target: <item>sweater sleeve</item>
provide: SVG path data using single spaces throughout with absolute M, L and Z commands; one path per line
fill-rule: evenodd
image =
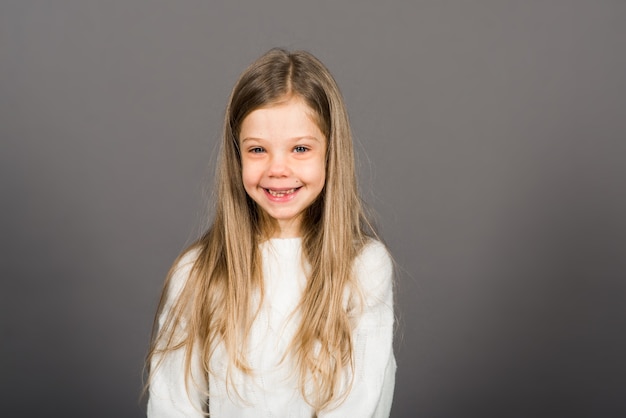
M 393 309 L 393 269 L 390 257 L 382 243 L 374 241 L 366 246 L 355 262 L 355 271 L 363 296 L 363 310 L 353 333 L 354 367 L 354 378 L 350 392 L 344 402 L 334 409 L 319 413 L 318 418 L 335 418 L 348 416 L 358 418 L 387 418 L 390 413 L 394 389 L 396 365 L 392 347 L 394 318 Z
M 150 418 L 165 418 L 184 417 L 197 418 L 204 417 L 203 410 L 204 396 L 194 383 L 193 378 L 197 381 L 201 381 L 201 365 L 198 358 L 193 358 L 191 364 L 192 379 L 185 382 L 185 351 L 184 348 L 153 356 L 150 366 L 151 370 L 151 379 L 149 383 L 149 396 L 146 415 Z M 181 258 L 173 273 L 168 287 L 166 301 L 158 319 L 159 330 L 161 329 L 171 309 L 182 289 L 189 275 L 195 259 L 196 253 L 190 252 Z M 184 322 L 180 331 L 184 332 Z

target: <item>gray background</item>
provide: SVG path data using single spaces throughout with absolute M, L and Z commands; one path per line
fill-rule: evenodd
M 363 196 L 376 212 L 384 236 L 398 264 L 396 353 L 399 365 L 393 417 L 626 417 L 626 196 L 626 3 L 622 1 L 515 1 L 317 2 L 81 0 L 3 0 L 0 6 L 0 98 L 1 294 L 0 415 L 10 417 L 139 417 L 142 362 L 163 277 L 175 256 L 205 226 L 215 152 L 228 93 L 241 70 L 272 45 L 311 50 L 328 65 L 344 92 L 356 136 Z

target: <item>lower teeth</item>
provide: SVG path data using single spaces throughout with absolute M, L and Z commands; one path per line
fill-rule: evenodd
M 286 195 L 294 193 L 295 189 L 285 192 L 276 192 L 269 190 L 268 191 L 272 196 L 277 197 L 283 197 Z

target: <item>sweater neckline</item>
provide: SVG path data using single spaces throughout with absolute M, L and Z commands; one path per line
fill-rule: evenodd
M 300 242 L 302 239 L 302 237 L 295 237 L 285 238 L 275 237 L 277 238 L 272 238 L 268 239 L 268 241 L 273 242 Z
M 293 238 L 271 238 L 263 242 L 261 245 L 267 248 L 273 248 L 274 251 L 283 252 L 287 251 L 288 252 L 298 251 L 301 247 L 302 239 L 301 237 L 297 237 Z

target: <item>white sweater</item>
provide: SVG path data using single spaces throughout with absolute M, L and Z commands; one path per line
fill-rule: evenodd
M 297 328 L 299 315 L 289 315 L 294 311 L 301 297 L 307 279 L 301 265 L 301 238 L 288 239 L 273 239 L 261 245 L 265 291 L 264 304 L 252 328 L 247 359 L 256 372 L 251 376 L 236 371 L 231 374 L 240 397 L 228 389 L 224 378 L 228 357 L 222 345 L 218 346 L 210 361 L 213 373 L 209 376 L 209 405 L 211 418 L 315 417 L 315 412 L 304 400 L 298 386 L 298 379 L 288 357 L 281 364 L 281 360 Z M 373 240 L 363 250 L 355 262 L 355 271 L 364 296 L 364 309 L 353 332 L 354 378 L 349 395 L 343 403 L 334 409 L 318 413 L 317 418 L 348 417 L 354 418 L 369 417 L 380 418 L 389 416 L 393 394 L 396 365 L 392 349 L 393 317 L 392 278 L 392 264 L 384 245 Z M 154 373 L 149 390 L 148 418 L 202 417 L 202 406 L 205 402 L 204 395 L 189 382 L 189 394 L 185 391 L 183 351 L 167 354 Z M 196 255 L 192 253 L 182 258 L 174 273 L 167 302 L 159 321 L 160 327 L 173 301 L 183 287 Z M 199 375 L 198 359 L 192 359 L 194 374 Z

